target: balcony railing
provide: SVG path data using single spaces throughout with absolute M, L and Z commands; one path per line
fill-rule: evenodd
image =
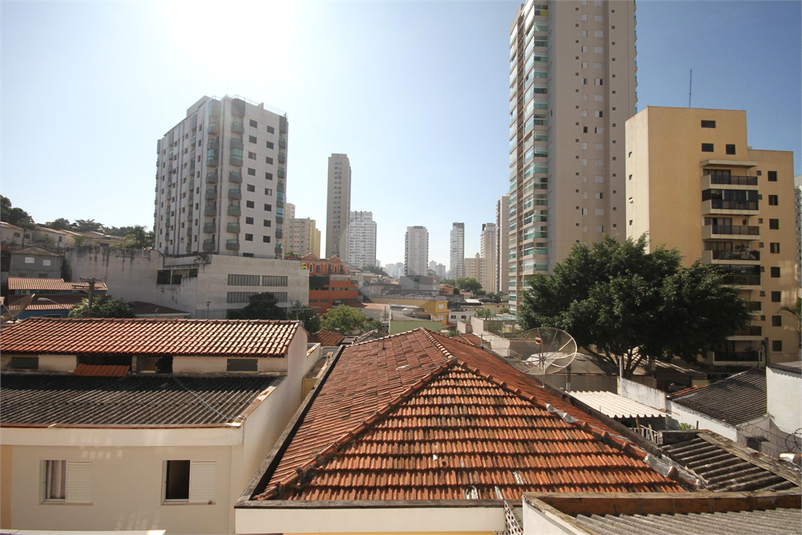
M 240 207 L 236 206 L 229 206 L 227 210 L 227 214 L 233 216 L 239 216 L 241 215 L 241 211 Z
M 724 260 L 747 261 L 760 261 L 760 251 L 743 250 L 741 251 L 723 250 L 717 251 L 710 251 L 713 260 Z
M 206 183 L 214 184 L 218 182 L 218 176 L 216 171 L 209 171 L 211 172 L 207 172 L 206 179 Z
M 208 134 L 213 135 L 217 135 L 219 132 L 219 123 L 215 122 L 210 122 L 207 129 Z
M 228 223 L 227 226 L 227 232 L 232 233 L 239 234 L 240 232 L 240 225 L 237 223 Z
M 203 245 L 202 247 L 204 251 L 211 251 L 215 249 L 215 243 L 213 239 L 209 240 L 205 240 L 203 241 Z
M 760 275 L 740 275 L 728 274 L 724 276 L 724 283 L 728 285 L 743 286 L 761 286 L 761 279 Z
M 231 125 L 231 131 L 234 133 L 239 134 L 243 134 L 244 132 L 244 127 L 242 122 L 238 121 L 233 121 Z
M 242 176 L 241 172 L 234 171 L 230 171 L 229 180 L 230 182 L 235 183 L 241 183 L 242 181 Z
M 212 205 L 206 205 L 204 209 L 204 215 L 207 216 L 215 216 L 217 212 L 216 206 Z
M 757 226 L 712 225 L 712 235 L 734 235 L 755 236 L 759 236 L 760 232 L 760 228 Z
M 759 352 L 756 350 L 746 350 L 748 351 L 732 352 L 716 352 L 714 356 L 714 362 L 755 362 L 759 361 Z
M 230 199 L 234 199 L 238 200 L 242 198 L 242 195 L 241 190 L 237 189 L 229 189 L 228 192 L 228 198 Z
M 232 155 L 230 158 L 230 165 L 238 167 L 242 167 L 243 163 L 243 161 L 241 157 L 237 157 Z
M 709 174 L 710 184 L 733 185 L 737 185 L 758 186 L 758 178 L 755 176 L 747 176 L 731 175 L 727 176 L 723 175 L 717 175 Z
M 203 231 L 206 233 L 214 233 L 216 229 L 216 225 L 213 223 L 204 223 L 203 227 Z
M 217 192 L 211 189 L 205 191 L 205 199 L 208 200 L 216 200 L 217 198 Z
M 226 249 L 229 250 L 239 250 L 240 246 L 240 244 L 238 240 L 234 239 L 235 240 L 227 240 L 226 243 Z
M 741 336 L 762 337 L 762 327 L 758 326 L 749 326 L 739 330 L 730 336 Z
M 759 211 L 759 205 L 758 201 L 731 201 L 720 199 L 711 199 L 710 201 L 712 209 L 725 210 L 744 210 Z

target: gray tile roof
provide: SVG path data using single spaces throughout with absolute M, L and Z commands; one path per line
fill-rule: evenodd
M 577 521 L 591 529 L 598 535 L 653 535 L 657 533 L 664 535 L 696 535 L 700 534 L 711 535 L 785 535 L 793 533 L 802 533 L 802 510 L 796 509 L 778 508 L 780 509 L 730 512 L 646 515 L 594 515 L 590 516 L 580 515 L 576 517 Z
M 4 426 L 25 425 L 48 425 L 52 424 L 106 426 L 180 426 L 225 424 L 233 421 L 265 390 L 276 380 L 277 376 L 176 377 L 165 375 L 126 376 L 122 378 L 32 374 L 15 374 L 3 373 L 0 391 L 0 424 Z
M 795 361 L 793 362 L 788 362 L 770 365 L 771 368 L 775 368 L 781 370 L 798 374 L 802 374 L 802 361 Z
M 740 373 L 706 386 L 689 390 L 682 391 L 669 397 L 673 402 L 684 406 L 716 419 L 735 425 L 747 422 L 766 415 L 767 408 L 765 371 L 753 369 Z

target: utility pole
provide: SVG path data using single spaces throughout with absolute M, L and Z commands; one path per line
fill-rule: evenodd
M 92 310 L 94 294 L 95 284 L 98 280 L 94 278 L 81 278 L 80 281 L 88 284 L 88 296 L 87 317 L 90 318 L 92 317 Z

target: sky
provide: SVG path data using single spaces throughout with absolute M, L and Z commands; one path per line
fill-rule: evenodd
M 495 222 L 495 203 L 508 189 L 509 28 L 520 2 L 498 1 L 220 2 L 5 2 L 1 3 L 2 61 L 0 192 L 42 224 L 60 217 L 95 220 L 109 226 L 145 225 L 152 229 L 157 140 L 186 116 L 186 109 L 203 96 L 238 95 L 286 112 L 289 122 L 287 200 L 296 205 L 296 217 L 313 217 L 325 240 L 326 162 L 331 153 L 348 153 L 352 168 L 352 210 L 371 211 L 378 227 L 377 257 L 382 264 L 403 261 L 405 227 L 423 224 L 429 231 L 429 258 L 449 267 L 449 235 L 452 222 L 465 222 L 465 256 L 477 254 L 482 223 Z M 802 174 L 801 2 L 687 1 L 641 0 L 637 2 L 638 111 L 649 105 L 688 107 L 689 71 L 693 70 L 692 107 L 747 110 L 749 144 L 754 148 L 795 151 L 795 175 Z

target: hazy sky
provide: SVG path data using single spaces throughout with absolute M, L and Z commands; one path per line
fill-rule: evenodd
M 426 225 L 430 234 L 430 258 L 448 265 L 448 240 L 452 221 L 466 222 L 466 257 L 478 252 L 481 223 L 495 221 L 495 202 L 508 188 L 509 27 L 520 2 L 151 2 L 2 2 L 2 193 L 41 223 L 60 217 L 95 220 L 108 225 L 153 225 L 156 140 L 186 116 L 186 109 L 202 96 L 238 95 L 286 111 L 289 120 L 288 201 L 296 204 L 296 216 L 313 218 L 325 235 L 326 159 L 333 152 L 347 153 L 353 168 L 351 209 L 372 211 L 378 226 L 378 259 L 383 263 L 403 261 L 405 226 Z M 687 107 L 689 69 L 693 69 L 693 107 L 746 109 L 751 147 L 795 151 L 796 174 L 801 174 L 800 1 L 710 2 L 639 0 L 637 6 L 639 110 L 648 105 Z

